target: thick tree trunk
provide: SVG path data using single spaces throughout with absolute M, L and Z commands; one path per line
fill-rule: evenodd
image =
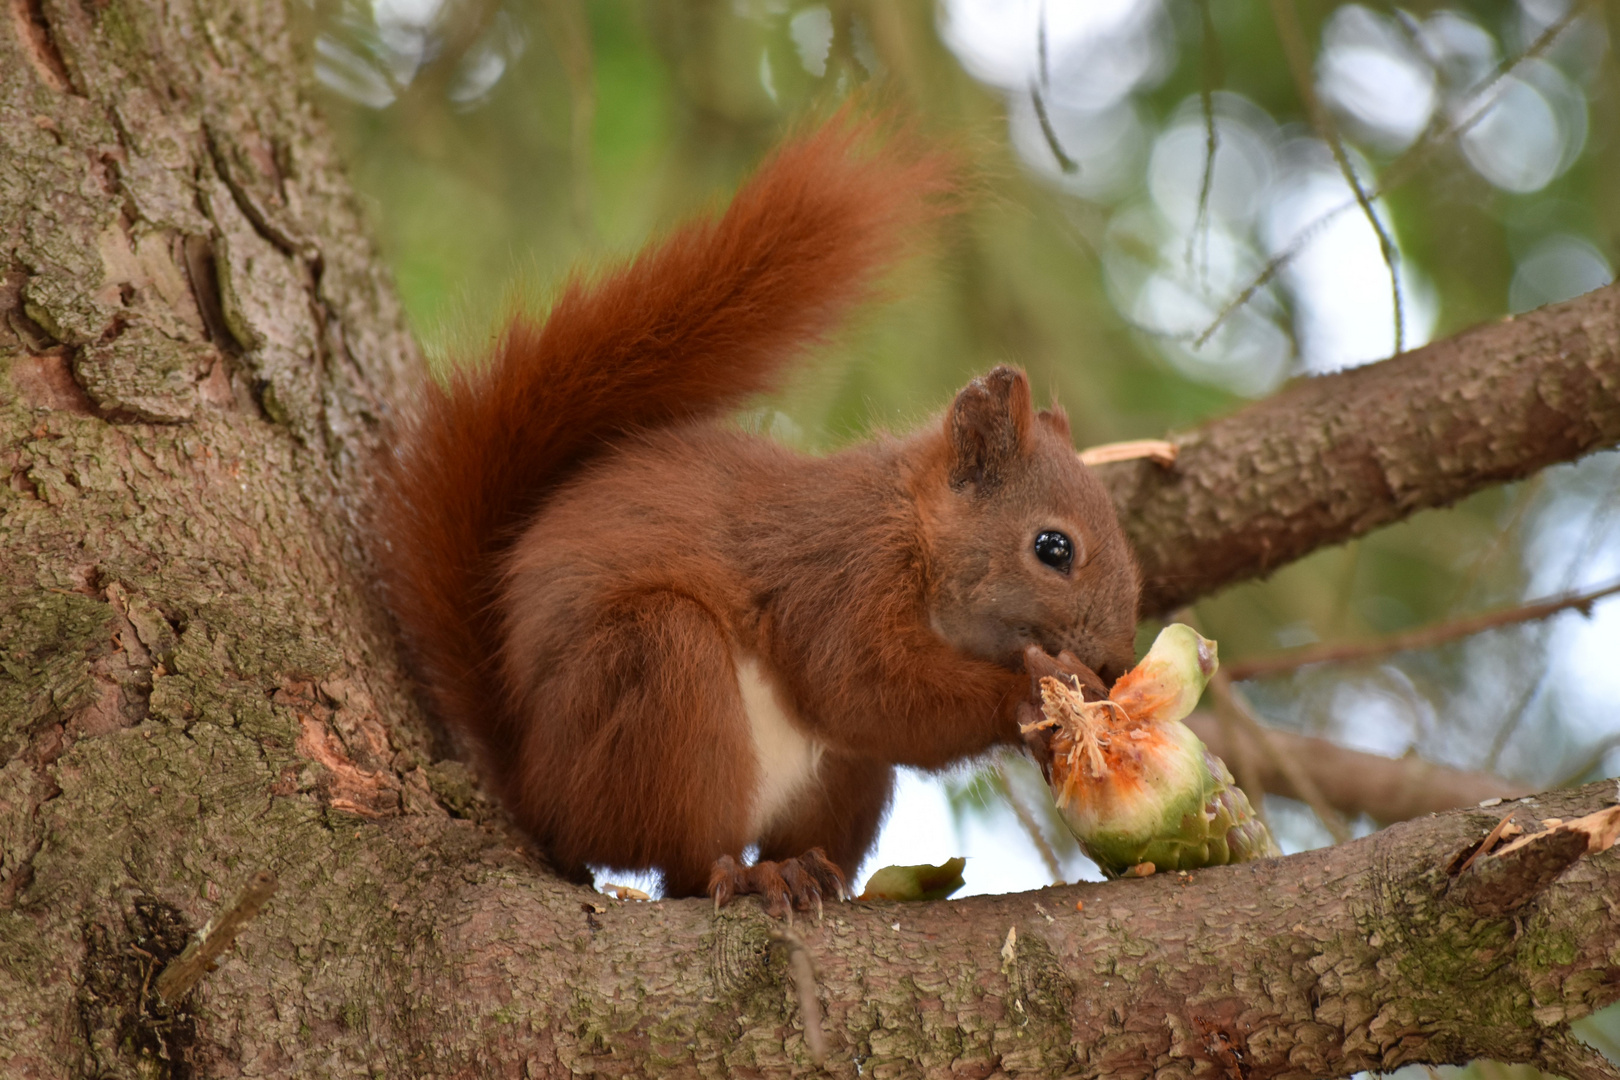
M 0 796 L 0 1076 L 21 1076 L 686 1074 L 809 1071 L 798 986 L 771 927 L 747 901 L 719 916 L 697 902 L 619 906 L 553 878 L 516 842 L 414 710 L 356 538 L 378 423 L 419 367 L 302 80 L 311 64 L 289 22 L 301 4 L 11 0 L 0 42 Z M 1620 995 L 1615 854 L 1591 857 L 1508 913 L 1446 896 L 1452 857 L 1495 819 L 1477 812 L 1408 825 L 1349 847 L 1229 871 L 915 907 L 841 905 L 798 934 L 816 961 L 834 1073 L 977 1075 L 1031 1071 L 1329 1076 L 1417 1060 L 1567 1060 L 1560 1025 Z M 258 869 L 274 871 L 280 887 L 213 973 L 173 1003 L 154 996 L 167 963 Z M 1610 439 L 1581 435 L 1427 489 L 1422 475 L 1401 486 L 1398 507 L 1427 505 Z M 1487 860 L 1472 870 L 1487 901 L 1529 871 Z M 1603 801 L 1594 789 L 1550 798 L 1524 812 L 1567 817 Z M 1289 556 L 1346 534 L 1311 517 L 1290 533 Z M 1199 513 L 1240 537 L 1257 503 Z M 1598 328 L 1572 308 L 1538 317 L 1597 340 Z M 1222 582 L 1276 563 L 1252 555 L 1219 563 Z M 1181 566 L 1171 543 L 1149 565 Z M 1268 447 L 1289 442 L 1280 411 Z M 1218 459 L 1189 455 L 1185 477 Z

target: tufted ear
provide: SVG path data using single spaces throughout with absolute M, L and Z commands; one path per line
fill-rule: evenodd
M 1051 408 L 1038 411 L 1035 415 L 1037 419 L 1066 441 L 1072 441 L 1071 430 L 1067 416 L 1066 411 L 1054 404 Z
M 999 484 L 1008 467 L 1027 450 L 1034 418 L 1029 385 L 1023 373 L 1011 367 L 1000 366 L 984 376 L 975 379 L 958 394 L 945 420 L 945 431 L 951 451 L 950 483 L 956 488 L 971 484 L 981 490 L 989 490 Z

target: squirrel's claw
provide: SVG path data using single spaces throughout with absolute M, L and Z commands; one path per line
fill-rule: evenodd
M 813 848 L 797 858 L 779 861 L 761 860 L 750 866 L 745 866 L 729 855 L 721 856 L 715 863 L 710 875 L 709 892 L 714 898 L 717 910 L 739 895 L 752 894 L 760 896 L 768 916 L 791 920 L 793 910 L 805 911 L 816 910 L 819 918 L 824 897 L 843 898 L 845 887 L 843 875 L 820 848 Z

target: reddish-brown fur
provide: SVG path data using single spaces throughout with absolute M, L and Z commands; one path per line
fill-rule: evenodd
M 1023 375 L 1002 368 L 964 390 L 942 424 L 816 460 L 705 421 L 772 384 L 788 360 L 832 329 L 894 259 L 946 189 L 938 159 L 874 140 L 871 126 L 840 120 L 785 145 L 742 190 L 719 221 L 691 223 L 600 281 L 570 283 L 544 322 L 516 321 L 489 362 L 429 388 L 385 475 L 379 529 L 390 597 L 439 713 L 477 737 L 508 804 L 566 872 L 582 874 L 587 863 L 661 870 L 669 894 L 784 889 L 799 902 L 829 885 L 828 870 L 802 854 L 817 846 L 847 875 L 871 845 L 888 800 L 895 763 L 936 768 L 1018 736 L 1014 716 L 1031 689 L 1021 655 L 1029 644 L 1103 670 L 1129 666 L 1137 575 L 1103 490 L 1076 460 L 1061 413 L 1033 411 Z M 1062 576 L 1029 553 L 1035 530 L 1062 527 L 1082 553 Z M 807 780 L 767 798 L 771 782 L 804 772 L 767 766 L 767 747 L 800 745 L 816 748 Z M 759 676 L 787 724 L 760 728 L 743 703 L 740 669 Z M 723 860 L 754 844 L 777 868 L 753 877 Z

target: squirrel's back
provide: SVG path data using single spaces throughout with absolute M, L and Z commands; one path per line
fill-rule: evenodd
M 834 329 L 899 255 L 919 223 L 934 216 L 947 185 L 941 160 L 878 132 L 878 123 L 841 117 L 782 146 L 738 192 L 722 216 L 688 223 L 611 272 L 571 278 L 545 318 L 514 318 L 489 356 L 424 386 L 415 408 L 401 425 L 381 479 L 377 515 L 378 554 L 391 607 L 405 635 L 415 673 L 442 719 L 479 737 L 493 761 L 505 755 L 498 671 L 500 620 L 496 604 L 501 558 L 550 491 L 615 442 L 640 431 L 721 412 L 772 386 L 793 356 Z

